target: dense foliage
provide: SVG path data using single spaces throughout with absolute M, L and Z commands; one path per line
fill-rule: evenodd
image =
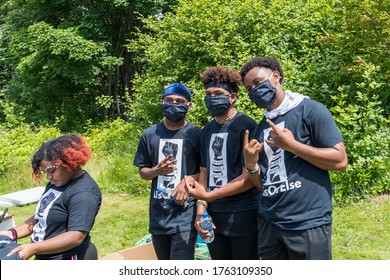
M 1 130 L 5 138 L 0 140 L 0 174 L 7 174 L 21 161 L 8 158 L 14 153 L 24 159 L 31 151 L 27 145 L 36 146 L 41 139 L 40 133 L 47 136 L 69 131 L 80 131 L 88 136 L 97 155 L 92 164 L 107 191 L 139 193 L 146 188 L 131 163 L 140 132 L 149 125 L 161 120 L 161 94 L 165 86 L 172 82 L 180 81 L 186 83 L 194 93 L 193 101 L 194 105 L 189 114 L 190 120 L 202 126 L 210 119 L 203 104 L 203 91 L 198 76 L 207 66 L 226 65 L 239 70 L 246 61 L 258 55 L 273 56 L 280 61 L 285 73 L 284 88 L 299 92 L 323 103 L 332 111 L 344 138 L 350 163 L 347 172 L 332 174 L 335 203 L 346 203 L 390 191 L 389 128 L 390 98 L 389 78 L 390 68 L 390 2 L 381 0 L 216 0 L 177 1 L 151 1 L 48 1 L 0 0 L 0 112 Z M 244 89 L 240 91 L 238 108 L 258 121 L 263 113 L 249 101 Z M 50 124 L 48 131 L 40 126 Z M 127 121 L 114 120 L 119 116 Z
M 142 25 L 137 16 L 138 12 L 145 15 L 166 11 L 175 0 L 152 0 L 134 1 L 130 0 L 76 1 L 50 0 L 0 0 L 0 99 L 4 98 L 8 102 L 13 102 L 16 111 L 24 114 L 27 121 L 39 124 L 57 124 L 63 131 L 74 129 L 80 130 L 88 120 L 96 122 L 113 115 L 123 116 L 125 99 L 132 94 L 132 79 L 138 67 L 134 61 L 133 56 L 124 45 L 131 36 L 131 32 Z

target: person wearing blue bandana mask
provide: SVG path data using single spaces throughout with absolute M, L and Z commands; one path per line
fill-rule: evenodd
M 248 116 L 236 110 L 234 106 L 236 102 L 241 78 L 237 71 L 225 66 L 208 67 L 201 75 L 201 81 L 205 88 L 205 96 L 204 101 L 209 113 L 215 118 L 203 127 L 200 134 L 201 166 L 199 178 L 186 177 L 188 193 L 198 199 L 197 206 L 197 216 L 195 225 L 200 236 L 204 239 L 208 237 L 209 233 L 200 227 L 200 218 L 203 212 L 207 210 L 213 221 L 214 227 L 214 241 L 207 244 L 211 258 L 215 260 L 230 259 L 242 260 L 257 259 L 257 215 L 259 192 L 250 180 L 248 175 L 243 169 L 243 138 L 245 130 L 251 130 L 256 126 L 256 122 Z
M 166 126 L 170 126 L 174 128 L 183 126 L 185 123 L 185 118 L 189 108 L 191 107 L 191 95 L 188 89 L 184 85 L 179 83 L 175 83 L 167 87 L 164 92 L 162 104 L 163 114 L 166 118 Z
M 142 179 L 152 181 L 152 187 L 150 196 L 149 227 L 156 255 L 159 260 L 194 260 L 195 244 L 197 233 L 194 226 L 195 218 L 195 210 L 194 199 L 188 196 L 185 188 L 184 175 L 198 176 L 200 159 L 199 142 L 200 128 L 186 120 L 186 115 L 191 106 L 191 92 L 183 83 L 173 83 L 165 88 L 162 98 L 162 113 L 165 117 L 163 121 L 151 126 L 142 133 L 134 159 L 134 165 L 139 168 L 139 173 Z
M 332 259 L 332 187 L 328 171 L 345 171 L 348 161 L 342 137 L 330 112 L 324 105 L 305 96 L 282 88 L 283 72 L 279 63 L 275 58 L 259 56 L 253 59 L 245 64 L 240 72 L 243 83 L 249 94 L 250 99 L 260 108 L 265 108 L 264 116 L 249 138 L 249 131 L 245 133 L 244 154 L 246 168 L 252 181 L 261 192 L 259 207 L 259 236 L 258 251 L 260 259 L 271 260 L 309 260 L 314 259 L 325 260 Z

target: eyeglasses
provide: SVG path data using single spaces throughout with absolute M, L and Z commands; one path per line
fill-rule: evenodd
M 164 99 L 162 102 L 162 104 L 175 104 L 173 103 L 180 104 L 187 104 L 187 100 L 183 99 Z
M 46 167 L 43 171 L 43 173 L 49 174 L 53 174 L 56 170 L 57 168 L 58 170 L 58 166 L 54 165 Z

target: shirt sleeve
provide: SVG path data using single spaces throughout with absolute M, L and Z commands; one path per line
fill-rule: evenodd
M 91 191 L 81 191 L 83 192 L 78 192 L 72 195 L 69 202 L 68 231 L 84 231 L 89 232 L 92 228 L 101 203 L 101 198 L 98 194 Z
M 313 108 L 306 119 L 307 125 L 309 128 L 314 146 L 321 148 L 327 148 L 332 147 L 337 144 L 343 141 L 341 134 L 329 110 L 321 103 L 317 103 Z
M 140 168 L 145 167 L 153 167 L 152 162 L 148 153 L 148 149 L 147 147 L 148 143 L 146 135 L 143 133 L 140 139 L 137 149 L 134 159 L 133 164 L 138 167 Z

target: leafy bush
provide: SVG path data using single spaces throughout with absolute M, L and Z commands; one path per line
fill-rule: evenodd
M 93 152 L 93 156 L 87 164 L 85 168 L 98 183 L 102 191 L 112 193 L 126 193 L 134 195 L 139 195 L 144 193 L 149 190 L 149 182 L 142 180 L 138 174 L 138 169 L 132 163 L 140 134 L 133 125 L 118 119 L 110 123 L 101 124 L 103 125 L 88 128 L 85 134 L 87 141 Z M 30 161 L 33 154 L 41 145 L 42 143 L 62 134 L 57 128 L 51 127 L 46 127 L 32 128 L 25 124 L 21 124 L 15 127 L 7 127 L 0 124 L 0 194 L 2 194 L 32 187 L 36 183 L 32 180 L 31 173 L 31 165 Z M 41 185 L 46 185 L 47 181 L 45 178 Z
M 1 193 L 6 193 L 30 187 L 36 183 L 32 179 L 31 162 L 31 158 L 33 154 L 40 146 L 44 142 L 61 134 L 57 129 L 52 127 L 46 128 L 35 128 L 25 124 L 21 123 L 13 127 L 8 127 L 4 125 L 0 125 L 0 189 Z
M 346 174 L 332 173 L 332 179 L 335 185 L 334 192 L 334 198 L 337 203 L 347 203 L 390 192 L 390 163 L 389 159 L 390 141 L 390 121 L 383 116 L 384 107 L 376 90 L 383 86 L 375 80 L 378 71 L 375 67 L 365 64 L 361 66 L 362 72 L 362 77 L 361 82 L 356 84 L 353 88 L 346 86 L 339 86 L 339 95 L 331 97 L 337 105 L 331 109 L 336 118 L 339 127 L 343 135 L 349 160 L 349 165 Z
M 111 193 L 129 193 L 134 195 L 138 195 L 143 193 L 149 189 L 149 182 L 141 179 L 138 173 L 138 168 L 132 165 L 141 132 L 134 124 L 128 123 L 120 119 L 113 121 L 94 128 L 89 128 L 86 133 L 88 139 L 88 143 L 93 151 L 93 155 L 92 160 L 88 163 L 87 168 L 98 182 L 102 190 Z

